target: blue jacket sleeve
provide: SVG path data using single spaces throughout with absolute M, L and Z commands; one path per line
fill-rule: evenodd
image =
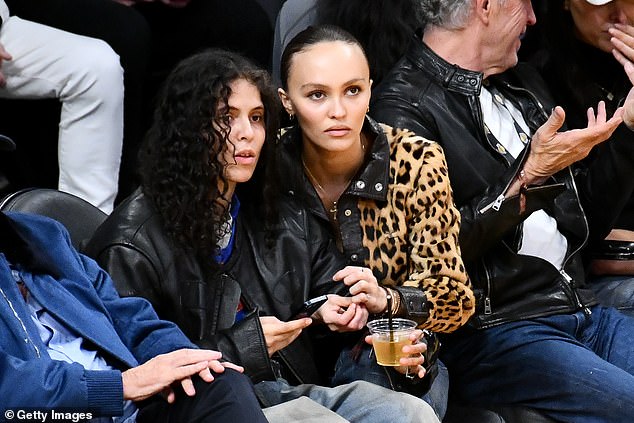
M 23 360 L 9 354 L 3 348 L 0 352 L 0 392 L 3 410 L 21 408 L 35 408 L 54 409 L 67 408 L 79 411 L 92 412 L 97 416 L 112 416 L 121 415 L 123 411 L 123 391 L 121 374 L 118 370 L 104 371 L 93 371 L 85 370 L 81 365 L 52 360 L 45 358 Z
M 160 320 L 149 302 L 141 297 L 132 297 L 120 298 L 109 275 L 97 265 L 95 261 L 84 255 L 80 255 L 86 272 L 91 275 L 91 279 L 98 294 L 108 312 L 111 317 L 114 326 L 121 339 L 140 364 L 156 356 L 183 348 L 197 348 L 182 332 L 174 323 Z

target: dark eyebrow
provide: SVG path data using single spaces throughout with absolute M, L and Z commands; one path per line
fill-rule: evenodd
M 250 112 L 262 110 L 263 111 L 265 111 L 265 109 L 264 105 L 260 105 L 255 107 L 251 109 L 250 108 Z M 228 109 L 230 111 L 238 110 L 238 108 L 230 106 Z
M 326 85 L 317 83 L 308 83 L 301 86 L 302 89 L 307 88 L 321 88 L 319 89 L 329 88 Z M 347 81 L 343 84 L 344 86 L 354 84 L 366 80 L 363 78 L 354 78 L 348 81 Z

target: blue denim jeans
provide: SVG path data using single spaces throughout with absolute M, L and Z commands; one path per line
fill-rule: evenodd
M 634 422 L 634 318 L 624 315 L 615 309 L 595 306 L 590 316 L 581 312 L 508 323 L 488 329 L 455 335 L 445 339 L 441 355 L 450 372 L 452 389 L 463 402 L 470 405 L 487 406 L 518 404 L 534 408 L 558 421 L 579 423 L 592 422 Z
M 605 306 L 615 307 L 622 312 L 630 316 L 634 316 L 634 276 L 618 275 L 611 275 L 609 276 L 594 276 L 590 281 L 589 285 L 595 293 L 600 303 Z
M 363 380 L 387 388 L 391 388 L 391 384 L 384 368 L 376 363 L 372 348 L 369 344 L 364 346 L 358 360 L 353 359 L 349 348 L 344 348 L 340 354 L 335 367 L 335 371 L 332 381 L 333 385 L 348 383 L 355 380 Z M 444 417 L 447 407 L 449 380 L 447 369 L 444 364 L 438 361 L 438 373 L 430 389 L 422 398 L 426 402 L 430 405 L 440 420 Z
M 433 410 L 428 404 L 416 397 L 403 393 L 397 392 L 363 381 L 359 381 L 334 387 L 327 387 L 310 384 L 291 386 L 283 378 L 275 381 L 265 381 L 255 384 L 256 395 L 264 407 L 272 406 L 304 396 L 329 409 L 350 422 L 369 423 L 440 423 Z

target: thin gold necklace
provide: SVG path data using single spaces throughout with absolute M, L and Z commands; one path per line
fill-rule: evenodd
M 326 192 L 322 185 L 321 185 L 317 179 L 312 173 L 305 162 L 305 161 L 302 155 L 301 160 L 304 168 L 308 175 L 310 180 L 315 183 L 318 189 L 321 190 L 324 195 L 326 195 Z
M 322 201 L 324 204 L 324 199 L 328 196 L 327 192 L 310 170 L 305 161 L 302 155 L 301 160 L 304 168 L 308 176 L 310 181 L 315 184 L 319 191 L 321 191 L 323 195 Z M 337 204 L 337 200 L 333 200 L 330 208 L 326 207 L 332 218 L 335 222 L 337 219 L 337 210 L 338 212 Z M 349 185 L 353 177 L 352 177 L 345 183 L 345 187 L 337 197 L 338 199 Z

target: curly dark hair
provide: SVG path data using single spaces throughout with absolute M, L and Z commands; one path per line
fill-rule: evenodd
M 219 181 L 224 180 L 224 165 L 218 157 L 227 144 L 230 130 L 223 122 L 227 110 L 219 109 L 219 105 L 227 106 L 231 93 L 230 84 L 241 78 L 253 84 L 259 91 L 265 110 L 266 139 L 274 139 L 277 128 L 277 98 L 268 74 L 240 54 L 212 48 L 182 60 L 167 77 L 157 97 L 152 126 L 148 131 L 139 155 L 142 188 L 162 218 L 165 231 L 180 247 L 194 252 L 200 262 L 213 267 L 213 258 L 217 251 L 218 240 L 223 234 L 223 224 L 227 211 L 218 201 L 224 193 L 219 191 Z

